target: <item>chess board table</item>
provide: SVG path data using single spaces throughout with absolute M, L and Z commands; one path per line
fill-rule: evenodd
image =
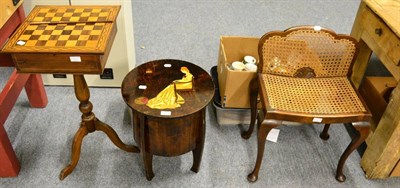
M 61 171 L 59 178 L 62 180 L 72 172 L 79 161 L 81 146 L 83 139 L 87 134 L 98 130 L 104 132 L 116 146 L 125 151 L 138 153 L 139 149 L 135 146 L 130 146 L 123 143 L 120 139 L 117 134 L 110 126 L 96 118 L 92 111 L 93 106 L 89 99 L 90 95 L 88 86 L 83 74 L 101 74 L 104 68 L 114 39 L 117 31 L 115 21 L 121 6 L 36 6 L 6 44 L 1 52 L 10 53 L 16 66 L 18 73 L 44 73 L 48 74 L 55 73 L 73 74 L 75 95 L 80 102 L 79 108 L 82 113 L 81 125 L 75 135 L 72 145 L 71 160 L 70 164 Z
M 84 74 L 101 74 L 103 70 L 117 31 L 115 20 L 119 11 L 119 6 L 92 6 L 88 7 L 82 6 L 36 6 L 4 47 L 3 52 L 7 53 L 11 53 L 19 73 L 61 73 Z

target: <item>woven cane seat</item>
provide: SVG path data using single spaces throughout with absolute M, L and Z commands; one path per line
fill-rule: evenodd
M 344 77 L 316 78 L 298 78 L 264 74 L 262 76 L 268 97 L 268 101 L 265 101 L 271 109 L 282 111 L 290 112 L 314 114 L 317 116 L 319 114 L 336 114 L 355 113 L 366 112 L 365 108 L 357 95 L 348 79 Z

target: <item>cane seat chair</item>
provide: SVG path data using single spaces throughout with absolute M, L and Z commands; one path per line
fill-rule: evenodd
M 256 163 L 254 169 L 248 176 L 248 180 L 252 182 L 257 181 L 259 171 L 263 157 L 266 137 L 269 131 L 278 125 L 295 122 L 299 124 L 311 124 L 316 123 L 325 125 L 320 137 L 326 141 L 329 137 L 328 130 L 331 123 L 344 123 L 352 125 L 361 124 L 368 127 L 371 114 L 355 88 L 350 81 L 351 69 L 357 53 L 357 41 L 350 36 L 337 34 L 331 30 L 315 26 L 299 26 L 290 28 L 284 31 L 273 31 L 265 34 L 259 41 L 258 50 L 260 61 L 258 67 L 257 76 L 250 84 L 251 122 L 248 130 L 242 133 L 243 138 L 248 139 L 251 135 L 257 118 L 258 133 L 257 137 L 258 149 Z M 358 131 L 356 126 L 355 136 L 340 158 L 336 171 L 336 179 L 341 182 L 345 181 L 345 177 L 342 171 L 347 158 L 366 138 L 368 131 Z M 259 93 L 262 108 L 257 114 L 257 97 Z

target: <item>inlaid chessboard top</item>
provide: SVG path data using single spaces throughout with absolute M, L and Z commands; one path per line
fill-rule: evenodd
M 100 54 L 104 53 L 107 46 L 107 42 L 113 29 L 115 29 L 115 21 L 121 6 L 36 6 L 29 15 L 24 22 L 13 35 L 3 49 L 3 52 L 22 53 L 91 53 Z
M 89 6 L 91 7 L 85 6 L 39 6 L 35 7 L 25 21 L 33 22 L 42 23 L 40 22 L 46 23 L 50 22 L 50 23 L 87 22 L 102 22 L 111 21 L 111 22 L 115 20 L 119 10 L 119 6 Z

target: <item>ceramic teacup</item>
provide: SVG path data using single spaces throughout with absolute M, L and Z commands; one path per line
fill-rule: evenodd
M 244 63 L 243 63 L 239 61 L 234 61 L 232 64 L 232 68 L 235 70 L 243 70 L 245 67 Z
M 255 58 L 252 56 L 245 56 L 244 59 L 244 63 L 246 64 L 250 64 L 248 63 L 252 64 L 256 64 L 256 58 Z
M 248 63 L 245 65 L 245 69 L 246 71 L 255 72 L 257 71 L 257 65 L 252 63 Z

